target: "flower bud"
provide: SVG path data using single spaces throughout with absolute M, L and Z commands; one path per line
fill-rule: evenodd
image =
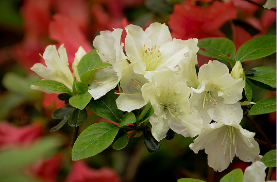
M 240 61 L 236 61 L 236 63 L 231 72 L 231 75 L 233 78 L 238 80 L 239 78 L 243 78 L 244 76 L 244 71 L 243 69 Z
M 75 76 L 77 81 L 80 81 L 80 78 L 78 72 L 77 67 L 81 59 L 86 53 L 84 49 L 82 49 L 84 48 L 80 46 L 78 50 L 75 54 L 75 56 L 74 61 L 72 65 L 73 72 Z

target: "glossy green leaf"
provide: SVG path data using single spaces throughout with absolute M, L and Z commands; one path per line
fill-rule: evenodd
M 88 91 L 88 86 L 81 82 L 77 81 L 76 82 L 75 84 L 77 92 L 84 94 L 85 93 Z
M 261 160 L 261 162 L 262 162 L 268 167 L 276 167 L 276 149 L 275 149 L 273 150 L 272 150 L 266 153 Z
M 89 52 L 85 55 L 82 58 L 79 63 L 77 67 L 78 73 L 81 76 L 87 72 L 91 70 L 95 70 L 101 68 L 112 66 L 111 64 L 104 62 L 102 62 L 99 56 L 96 51 L 96 49 L 93 49 L 93 50 Z
M 87 128 L 80 134 L 75 143 L 72 150 L 72 160 L 74 161 L 86 158 L 92 156 L 93 156 L 101 152 L 105 149 L 110 146 L 113 141 L 119 130 L 119 128 L 114 124 L 107 122 L 100 122 L 102 123 L 97 123 L 93 124 Z
M 128 134 L 126 134 L 116 140 L 113 145 L 113 148 L 116 150 L 120 150 L 126 147 L 129 141 Z
M 265 57 L 276 52 L 276 35 L 269 35 L 265 36 L 262 36 L 256 37 L 244 43 L 238 50 L 236 54 L 236 61 L 240 61 L 242 62 L 248 60 L 253 60 Z
M 69 113 L 73 112 L 74 108 L 70 106 L 63 106 L 63 107 L 56 109 L 52 114 L 52 118 L 55 119 L 63 119 L 64 116 Z
M 254 105 L 252 107 L 250 111 L 249 110 L 249 115 L 257 115 L 269 113 L 277 111 L 276 110 L 276 97 L 269 97 L 271 98 L 267 98 L 259 101 Z
M 147 130 L 144 130 L 143 132 L 144 138 L 144 142 L 147 149 L 150 153 L 157 151 L 160 147 L 161 144 L 153 137 L 151 132 Z
M 82 110 L 86 107 L 92 98 L 91 94 L 87 91 L 86 93 L 82 94 L 76 95 L 70 98 L 69 101 L 70 105 L 79 109 Z
M 247 80 L 249 81 L 255 85 L 256 86 L 265 90 L 272 91 L 276 91 L 276 88 L 274 88 L 266 84 L 253 80 Z
M 139 123 L 139 126 L 145 122 L 149 120 L 149 119 L 154 113 L 154 109 L 151 105 L 151 107 L 145 115 L 142 122 Z
M 245 85 L 244 89 L 245 91 L 245 95 L 248 101 L 251 102 L 252 100 L 252 89 L 248 79 L 245 78 Z
M 71 93 L 70 89 L 63 84 L 59 82 L 51 80 L 38 80 L 36 81 L 31 81 L 30 84 L 33 85 L 41 87 L 48 90 L 59 92 L 64 92 Z
M 143 118 L 151 108 L 152 106 L 150 102 L 144 107 L 144 109 L 136 119 L 138 121 L 142 120 Z
M 92 111 L 99 116 L 103 117 L 104 118 L 109 119 L 118 123 L 120 123 L 122 119 L 123 115 L 123 112 L 117 108 L 116 101 L 115 101 L 119 95 L 115 94 L 115 90 L 112 90 L 99 99 L 91 101 L 90 105 L 89 106 Z
M 180 178 L 182 179 L 178 179 L 177 182 L 206 182 L 201 180 L 190 178 Z
M 255 71 L 253 76 L 248 76 L 247 78 L 264 83 L 265 84 L 269 85 L 273 87 L 276 87 L 276 69 L 268 67 L 256 67 L 252 69 Z
M 95 70 L 91 70 L 89 71 L 88 71 L 85 73 L 80 77 L 81 81 L 84 85 L 88 86 L 88 83 L 90 83 L 90 81 L 94 76 L 94 74 Z
M 241 169 L 239 168 L 237 169 L 236 169 L 232 171 L 223 177 L 220 181 L 221 182 L 243 182 L 243 173 Z
M 62 126 L 66 125 L 65 124 L 68 120 L 72 113 L 70 113 L 72 112 L 68 113 L 65 115 L 64 116 L 62 120 L 63 121 L 60 121 L 57 125 L 52 128 L 51 128 L 50 132 L 53 132 L 59 130 Z
M 66 93 L 62 93 L 58 95 L 58 99 L 63 101 L 67 101 L 73 96 L 70 94 Z
M 233 66 L 235 65 L 235 55 L 236 49 L 234 43 L 230 40 L 226 38 L 207 38 L 203 39 L 200 39 L 198 43 L 198 47 L 201 49 L 197 52 L 200 54 L 206 56 L 215 58 L 221 60 L 230 64 Z M 227 56 L 230 55 L 230 57 Z
M 122 127 L 129 124 L 134 123 L 136 122 L 136 118 L 134 114 L 131 112 L 129 113 L 125 113 L 124 118 L 123 116 L 122 122 L 119 123 L 118 127 Z
M 75 109 L 71 114 L 69 118 L 68 119 L 68 124 L 72 127 L 76 127 L 81 125 L 86 121 L 87 117 L 87 113 L 85 109 L 83 110 Z

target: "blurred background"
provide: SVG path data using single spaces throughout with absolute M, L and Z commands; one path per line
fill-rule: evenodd
M 114 150 L 110 147 L 100 154 L 81 161 L 72 162 L 70 142 L 73 129 L 67 124 L 58 131 L 50 133 L 50 129 L 60 121 L 51 118 L 52 111 L 63 106 L 63 102 L 58 100 L 56 94 L 47 94 L 30 89 L 29 81 L 41 79 L 30 70 L 34 63 L 44 62 L 38 54 L 43 54 L 46 45 L 65 45 L 69 58 L 70 68 L 78 48 L 82 46 L 87 52 L 93 49 L 92 44 L 94 38 L 101 30 L 111 30 L 133 24 L 146 28 L 152 22 L 166 23 L 169 27 L 173 37 L 185 40 L 191 38 L 226 37 L 234 41 L 237 49 L 245 42 L 255 37 L 265 35 L 276 35 L 276 11 L 265 9 L 255 4 L 263 5 L 266 0 L 246 0 L 225 0 L 219 1 L 205 0 L 80 0 L 0 0 L 0 142 L 0 181 L 21 182 L 39 181 L 44 182 L 104 182 L 175 181 L 180 178 L 188 177 L 211 181 L 218 181 L 224 175 L 233 169 L 238 168 L 244 169 L 251 164 L 243 162 L 236 158 L 226 171 L 219 173 L 214 172 L 207 166 L 207 156 L 203 150 L 196 154 L 188 147 L 194 138 L 185 138 L 179 134 L 169 141 L 165 140 L 161 141 L 161 147 L 157 152 L 149 153 L 144 146 L 143 138 L 131 139 L 126 148 L 118 151 Z M 267 135 L 272 143 L 276 144 L 276 112 L 252 117 Z M 276 67 L 276 54 L 259 60 L 243 62 L 243 66 L 246 71 L 253 67 L 262 66 Z M 275 96 L 276 92 L 269 92 L 253 86 L 254 102 L 264 98 Z M 86 122 L 80 128 L 81 132 L 92 123 L 105 121 L 89 111 L 89 116 Z M 242 120 L 242 127 L 250 131 L 256 132 L 254 127 L 246 120 Z M 208 62 L 209 58 L 198 55 L 199 66 Z M 262 156 L 269 150 L 266 146 L 260 145 Z M 264 140 L 257 132 L 255 138 Z M 276 170 L 274 169 L 272 179 L 276 179 Z M 127 32 L 123 32 L 122 41 L 124 41 Z

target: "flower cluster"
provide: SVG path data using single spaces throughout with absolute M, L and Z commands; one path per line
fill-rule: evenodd
M 243 70 L 239 62 L 234 68 L 231 73 L 226 65 L 216 60 L 210 61 L 199 68 L 199 72 L 196 71 L 198 46 L 198 40 L 194 38 L 186 40 L 172 39 L 169 29 L 165 24 L 153 23 L 144 31 L 141 27 L 133 25 L 126 26 L 126 33 L 125 44 L 121 42 L 122 29 L 115 29 L 111 31 L 101 31 L 92 43 L 102 61 L 111 64 L 111 66 L 95 70 L 90 80 L 88 90 L 95 101 L 117 86 L 120 91 L 116 102 L 118 109 L 129 112 L 142 108 L 149 102 L 154 109 L 154 113 L 149 120 L 153 137 L 158 141 L 162 140 L 170 129 L 186 137 L 194 137 L 199 135 L 189 147 L 196 153 L 203 148 L 208 155 L 208 164 L 215 170 L 222 171 L 227 168 L 235 155 L 244 161 L 254 162 L 260 159 L 258 143 L 254 140 L 254 133 L 248 131 L 239 126 L 244 114 L 240 102 L 245 84 L 243 77 Z M 41 64 L 34 65 L 31 69 L 44 78 L 64 83 L 71 91 L 74 78 L 68 66 L 65 48 L 62 45 L 57 53 L 55 46 L 48 46 L 43 56 L 46 62 L 47 68 Z M 76 55 L 73 67 L 75 79 L 80 80 L 76 68 L 85 52 L 81 47 Z

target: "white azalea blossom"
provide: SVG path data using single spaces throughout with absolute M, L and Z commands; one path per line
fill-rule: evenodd
M 148 103 L 143 99 L 141 89 L 144 84 L 149 82 L 142 74 L 138 74 L 134 72 L 133 68 L 134 64 L 130 64 L 123 72 L 122 78 L 121 78 L 120 82 L 120 86 L 123 90 L 123 93 L 120 94 L 116 101 L 118 109 L 129 112 L 133 110 L 138 109 L 142 107 Z
M 43 58 L 45 61 L 46 66 L 42 65 L 44 64 L 38 63 L 34 64 L 31 70 L 35 72 L 41 77 L 46 80 L 52 80 L 57 81 L 64 84 L 66 86 L 71 90 L 72 90 L 73 82 L 73 76 L 69 68 L 68 59 L 66 51 L 63 44 L 59 47 L 58 52 L 55 45 L 50 45 L 48 46 L 47 46 L 43 55 Z M 33 87 L 31 88 L 36 88 L 34 87 Z
M 166 134 L 170 128 L 177 133 L 181 134 L 186 137 L 190 136 L 191 137 L 195 136 L 200 133 L 203 125 L 202 121 L 197 112 L 194 108 L 190 106 L 189 102 L 189 98 L 191 93 L 191 89 L 187 87 L 186 83 L 181 76 L 175 74 L 171 69 L 167 71 L 159 72 L 153 76 L 150 83 L 146 83 L 142 88 L 142 95 L 146 102 L 150 101 L 155 111 L 149 120 L 152 126 L 152 134 L 157 141 L 159 141 L 165 138 Z
M 243 116 L 243 111 L 238 101 L 242 98 L 242 93 L 244 86 L 244 82 L 242 78 L 236 79 L 232 78 L 226 65 L 215 60 L 216 61 L 209 61 L 209 63 L 201 66 L 199 70 L 198 76 L 198 80 L 200 84 L 197 89 L 192 88 L 194 92 L 192 95 L 191 102 L 197 109 L 204 121 L 204 124 L 209 124 L 212 120 L 219 121 L 227 122 L 231 119 L 235 121 L 240 122 Z
M 99 69 L 95 71 L 94 80 L 91 84 L 89 88 L 89 92 L 94 99 L 98 99 L 104 95 L 109 91 L 115 87 L 121 79 L 123 70 L 127 68 L 128 64 L 126 57 L 123 51 L 123 44 L 120 42 L 121 40 L 122 29 L 114 29 L 114 32 L 108 31 L 101 31 L 99 35 L 95 38 L 93 42 L 93 46 L 98 50 L 98 53 L 102 61 L 112 64 L 112 67 L 102 68 L 104 69 Z
M 128 58 L 134 65 L 134 71 L 141 74 L 145 75 L 146 78 L 150 79 L 156 72 L 165 68 L 173 69 L 185 56 L 185 55 L 189 50 L 187 41 L 182 40 L 178 39 L 172 39 L 170 32 L 168 28 L 165 24 L 157 23 L 152 23 L 144 32 L 141 27 L 134 25 L 129 25 L 125 28 L 127 32 L 125 43 L 125 48 Z
M 266 175 L 265 170 L 267 168 L 265 164 L 263 162 L 257 161 L 253 163 L 252 164 L 252 165 L 246 168 L 244 174 L 243 182 L 265 182 Z
M 216 123 L 212 123 L 202 130 L 198 137 L 194 141 L 194 143 L 189 146 L 196 154 L 200 149 L 205 149 L 205 152 L 208 156 L 208 165 L 216 171 L 220 172 L 226 169 L 232 161 L 235 156 L 239 157 L 242 161 L 249 162 L 254 162 L 261 159 L 259 155 L 260 152 L 258 143 L 254 139 L 255 133 L 243 129 L 237 122 L 231 121 L 227 123 L 220 122 Z

